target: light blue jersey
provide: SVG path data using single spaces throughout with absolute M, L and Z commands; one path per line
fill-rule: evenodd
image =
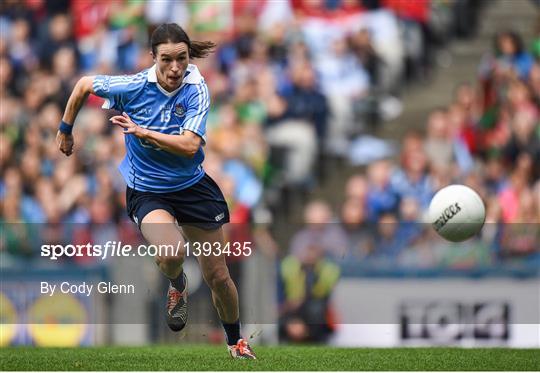
M 93 83 L 93 90 L 97 95 L 106 99 L 103 108 L 126 112 L 135 124 L 141 127 L 167 134 L 179 134 L 186 130 L 196 133 L 205 141 L 206 123 L 210 102 L 207 85 L 195 65 L 189 64 L 181 86 L 173 92 L 167 92 L 158 84 L 155 66 L 134 75 L 118 76 L 97 75 Z M 204 176 L 204 171 L 201 165 L 204 159 L 204 154 L 201 146 L 193 158 L 172 154 L 132 135 L 125 135 L 125 141 L 127 153 L 119 168 L 128 186 L 139 191 L 162 193 L 182 190 L 194 184 Z

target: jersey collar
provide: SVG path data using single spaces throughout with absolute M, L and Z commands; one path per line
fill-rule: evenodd
M 203 78 L 198 69 L 196 65 L 193 64 L 189 64 L 183 79 L 182 84 L 199 84 L 203 82 Z M 157 83 L 156 65 L 153 65 L 148 71 L 147 81 L 153 83 Z
M 196 65 L 189 64 L 183 79 L 181 86 L 175 90 L 171 92 L 166 91 L 158 82 L 157 80 L 156 65 L 154 65 L 148 70 L 147 79 L 149 83 L 155 83 L 158 89 L 165 95 L 169 97 L 173 96 L 186 84 L 199 84 L 204 81 Z

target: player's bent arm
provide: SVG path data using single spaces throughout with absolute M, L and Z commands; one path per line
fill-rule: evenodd
M 90 93 L 94 93 L 92 85 L 94 80 L 94 76 L 84 76 L 77 82 L 68 100 L 64 114 L 62 120 L 69 125 L 73 125 L 77 115 L 87 98 Z
M 70 156 L 73 152 L 74 142 L 72 132 L 73 124 L 78 113 L 83 104 L 90 93 L 94 93 L 92 86 L 94 77 L 85 76 L 80 79 L 75 86 L 68 100 L 64 114 L 57 133 L 56 140 L 59 150 L 67 156 Z
M 193 158 L 201 146 L 202 138 L 195 133 L 188 130 L 179 135 L 170 135 L 146 129 L 141 129 L 141 131 L 137 131 L 136 136 L 146 140 L 166 151 L 176 154 L 184 156 L 189 158 Z

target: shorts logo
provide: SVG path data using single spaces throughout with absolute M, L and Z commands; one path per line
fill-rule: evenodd
M 185 110 L 181 104 L 177 104 L 175 105 L 174 114 L 179 117 L 184 117 L 185 115 Z
M 133 215 L 133 219 L 136 224 L 138 225 L 138 220 L 137 216 Z
M 217 221 L 217 222 L 221 220 L 225 217 L 225 213 L 222 213 L 220 214 L 215 217 L 215 221 Z

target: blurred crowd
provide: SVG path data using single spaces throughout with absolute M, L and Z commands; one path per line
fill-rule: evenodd
M 380 158 L 346 180 L 341 206 L 335 211 L 329 202 L 319 199 L 310 201 L 304 209 L 304 227 L 297 231 L 290 243 L 289 254 L 280 264 L 280 338 L 293 342 L 325 342 L 336 327 L 337 321 L 330 299 L 340 275 L 340 267 L 358 274 L 391 269 L 394 274 L 409 270 L 434 269 L 469 270 L 477 268 L 537 268 L 540 262 L 540 76 L 539 30 L 531 46 L 525 45 L 519 35 L 512 31 L 502 31 L 494 37 L 493 50 L 481 59 L 478 70 L 477 84 L 463 83 L 456 88 L 453 99 L 447 106 L 434 109 L 427 118 L 424 131 L 409 130 L 401 142 L 401 151 L 397 160 Z M 479 193 L 486 205 L 487 213 L 485 226 L 477 237 L 464 243 L 457 244 L 442 240 L 427 222 L 427 208 L 436 191 L 452 183 L 460 183 L 470 186 Z
M 358 259 L 369 264 L 427 268 L 437 266 L 457 268 L 469 268 L 507 262 L 540 259 L 540 55 L 525 47 L 519 35 L 510 31 L 503 31 L 495 36 L 493 53 L 486 54 L 480 63 L 478 85 L 465 83 L 458 86 L 451 103 L 444 107 L 434 109 L 428 116 L 424 131 L 410 130 L 403 138 L 398 159 L 380 159 L 369 164 L 364 172 L 359 172 L 346 180 L 342 204 L 338 212 L 334 212 L 330 204 L 323 200 L 312 201 L 306 206 L 304 214 L 305 227 L 293 237 L 290 247 L 291 254 L 299 258 L 306 256 L 316 247 L 325 255 L 338 260 Z M 427 208 L 436 191 L 452 183 L 466 184 L 479 193 L 486 205 L 486 224 L 479 238 L 465 244 L 452 244 L 436 238 L 436 232 L 427 223 Z
M 404 83 L 428 76 L 433 66 L 433 50 L 453 36 L 466 36 L 474 32 L 478 4 L 461 1 L 340 0 L 243 1 L 219 2 L 143 1 L 5 0 L 0 5 L 0 120 L 1 218 L 5 222 L 108 224 L 112 227 L 107 234 L 96 234 L 101 238 L 134 234 L 125 214 L 125 185 L 116 168 L 124 155 L 123 134 L 108 123 L 110 113 L 101 109 L 101 99 L 92 95 L 79 115 L 75 127 L 75 153 L 68 159 L 56 150 L 55 134 L 72 87 L 81 75 L 135 73 L 152 65 L 148 44 L 148 35 L 161 22 L 178 22 L 194 40 L 213 40 L 219 47 L 211 57 L 195 61 L 209 85 L 213 103 L 207 125 L 209 143 L 206 149 L 205 168 L 221 187 L 230 205 L 233 223 L 245 223 L 260 215 L 255 210 L 267 203 L 266 192 L 290 186 L 307 190 L 318 182 L 315 170 L 318 157 L 347 155 L 351 135 L 365 131 L 366 125 L 399 113 L 398 91 Z M 6 245 L 11 251 L 33 255 L 22 248 L 32 245 Z M 28 236 L 24 230 L 8 235 L 13 240 Z M 269 203 L 279 209 L 279 197 Z

